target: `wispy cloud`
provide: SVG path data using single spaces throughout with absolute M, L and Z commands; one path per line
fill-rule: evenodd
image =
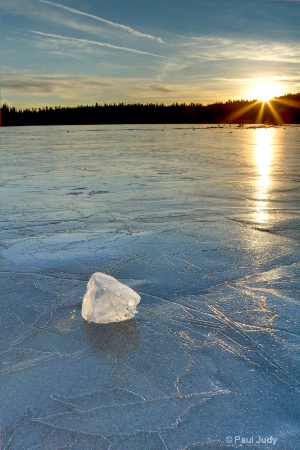
M 215 77 L 214 80 L 221 81 L 225 81 L 231 83 L 247 83 L 252 82 L 252 84 L 254 80 L 258 82 L 261 81 L 266 81 L 266 77 L 261 77 L 257 76 L 255 77 L 231 78 L 229 77 Z M 268 77 L 268 81 L 293 82 L 297 81 L 300 82 L 300 74 L 297 76 L 286 76 L 284 75 L 280 76 L 276 75 Z
M 37 0 L 41 3 L 50 5 L 67 11 L 81 16 L 87 17 L 106 24 L 123 30 L 137 37 L 147 38 L 158 42 L 163 44 L 163 40 L 159 37 L 154 36 L 149 34 L 143 33 L 137 30 L 126 25 L 111 21 L 96 15 L 87 13 L 80 10 L 75 9 L 49 0 Z
M 92 104 L 96 102 L 102 103 L 121 102 L 162 102 L 169 103 L 177 101 L 195 101 L 204 100 L 199 98 L 199 87 L 194 85 L 188 85 L 181 83 L 157 83 L 153 80 L 142 77 L 131 78 L 86 76 L 66 75 L 56 74 L 58 75 L 14 74 L 8 73 L 2 75 L 2 95 L 9 104 L 13 104 L 17 107 L 46 106 L 65 105 L 76 106 L 79 104 Z
M 199 37 L 185 39 L 175 47 L 180 51 L 180 48 L 184 49 L 184 55 L 188 58 L 208 60 L 239 60 L 279 62 L 300 63 L 300 51 L 299 46 L 292 43 L 257 41 L 242 39 L 225 39 L 217 37 Z
M 224 84 L 231 87 L 239 86 L 241 90 L 245 95 L 249 95 L 250 88 L 258 84 L 265 83 L 274 83 L 282 93 L 286 92 L 290 92 L 290 86 L 294 86 L 300 83 L 300 75 L 296 76 L 275 75 L 271 76 L 263 76 L 255 75 L 251 77 L 231 77 L 214 77 L 213 80 L 217 83 Z
M 69 90 L 74 93 L 74 89 L 79 87 L 84 90 L 110 88 L 114 85 L 108 80 L 104 80 L 96 77 L 61 75 L 46 75 L 42 76 L 32 75 L 24 75 L 8 74 L 2 76 L 2 88 L 4 89 L 17 91 L 23 94 L 42 94 L 42 95 L 55 93 L 58 94 L 63 94 L 67 97 L 71 97 L 68 93 Z
M 141 55 L 145 55 L 159 58 L 168 59 L 175 59 L 153 53 L 135 49 L 103 42 L 85 39 L 69 37 L 50 33 L 46 33 L 39 31 L 34 30 L 30 30 L 31 33 L 41 36 L 63 41 L 65 42 L 82 43 L 90 45 L 98 46 L 103 47 L 124 51 Z
M 2 75 L 2 94 L 9 104 L 13 104 L 18 107 L 47 106 L 65 105 L 76 106 L 79 104 L 93 104 L 96 100 L 101 101 L 103 99 L 108 100 L 114 93 L 118 89 L 118 85 L 122 86 L 122 83 L 117 84 L 117 81 L 107 78 L 88 76 L 67 75 L 65 74 L 50 75 L 22 74 L 8 73 Z
M 113 85 L 107 82 L 102 81 L 98 78 L 94 77 L 89 77 L 58 75 L 24 75 L 20 76 L 18 75 L 10 74 L 8 75 L 3 75 L 2 80 L 2 84 L 3 88 L 13 89 L 29 93 L 35 92 L 36 93 L 40 92 L 45 93 L 60 92 L 70 84 L 80 84 L 80 85 L 88 83 L 88 87 L 108 87 Z
M 163 84 L 153 83 L 149 83 L 148 88 L 149 91 L 153 91 L 159 93 L 166 93 L 171 94 L 169 93 L 174 93 L 174 86 L 170 86 Z

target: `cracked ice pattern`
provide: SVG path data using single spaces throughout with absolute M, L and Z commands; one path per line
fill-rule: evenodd
M 277 437 L 276 449 L 296 449 L 299 441 L 299 217 L 300 129 L 296 127 L 267 128 L 144 126 L 88 126 L 84 127 L 35 127 L 2 129 L 0 246 L 1 328 L 1 422 L 2 448 L 7 450 L 100 449 L 218 449 L 239 447 L 225 444 L 225 436 Z M 137 291 L 142 297 L 138 314 L 133 321 L 111 324 L 87 324 L 80 316 L 81 302 L 90 275 L 97 271 L 110 274 Z M 253 443 L 252 449 L 263 447 Z

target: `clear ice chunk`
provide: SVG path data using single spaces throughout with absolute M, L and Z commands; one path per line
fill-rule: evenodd
M 118 322 L 128 320 L 133 318 L 137 311 L 136 307 L 141 298 L 135 291 L 120 282 L 111 276 L 96 271 L 91 277 L 87 285 L 87 290 L 83 298 L 82 307 L 82 317 L 89 322 L 104 323 Z

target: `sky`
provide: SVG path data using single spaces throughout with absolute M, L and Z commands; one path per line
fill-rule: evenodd
M 274 96 L 300 92 L 300 0 L 57 0 L 0 0 L 1 24 L 0 74 L 1 102 L 20 108 L 52 106 L 70 106 L 112 103 L 200 103 L 205 104 L 242 99 L 256 99 L 264 86 L 271 86 Z

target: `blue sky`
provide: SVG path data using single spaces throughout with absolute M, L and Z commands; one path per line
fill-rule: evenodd
M 122 102 L 163 102 L 167 104 L 174 102 L 198 102 L 204 104 L 232 99 L 255 99 L 255 87 L 267 81 L 277 95 L 300 92 L 300 0 L 106 0 L 1 0 L 1 101 L 17 107 L 32 107 Z

